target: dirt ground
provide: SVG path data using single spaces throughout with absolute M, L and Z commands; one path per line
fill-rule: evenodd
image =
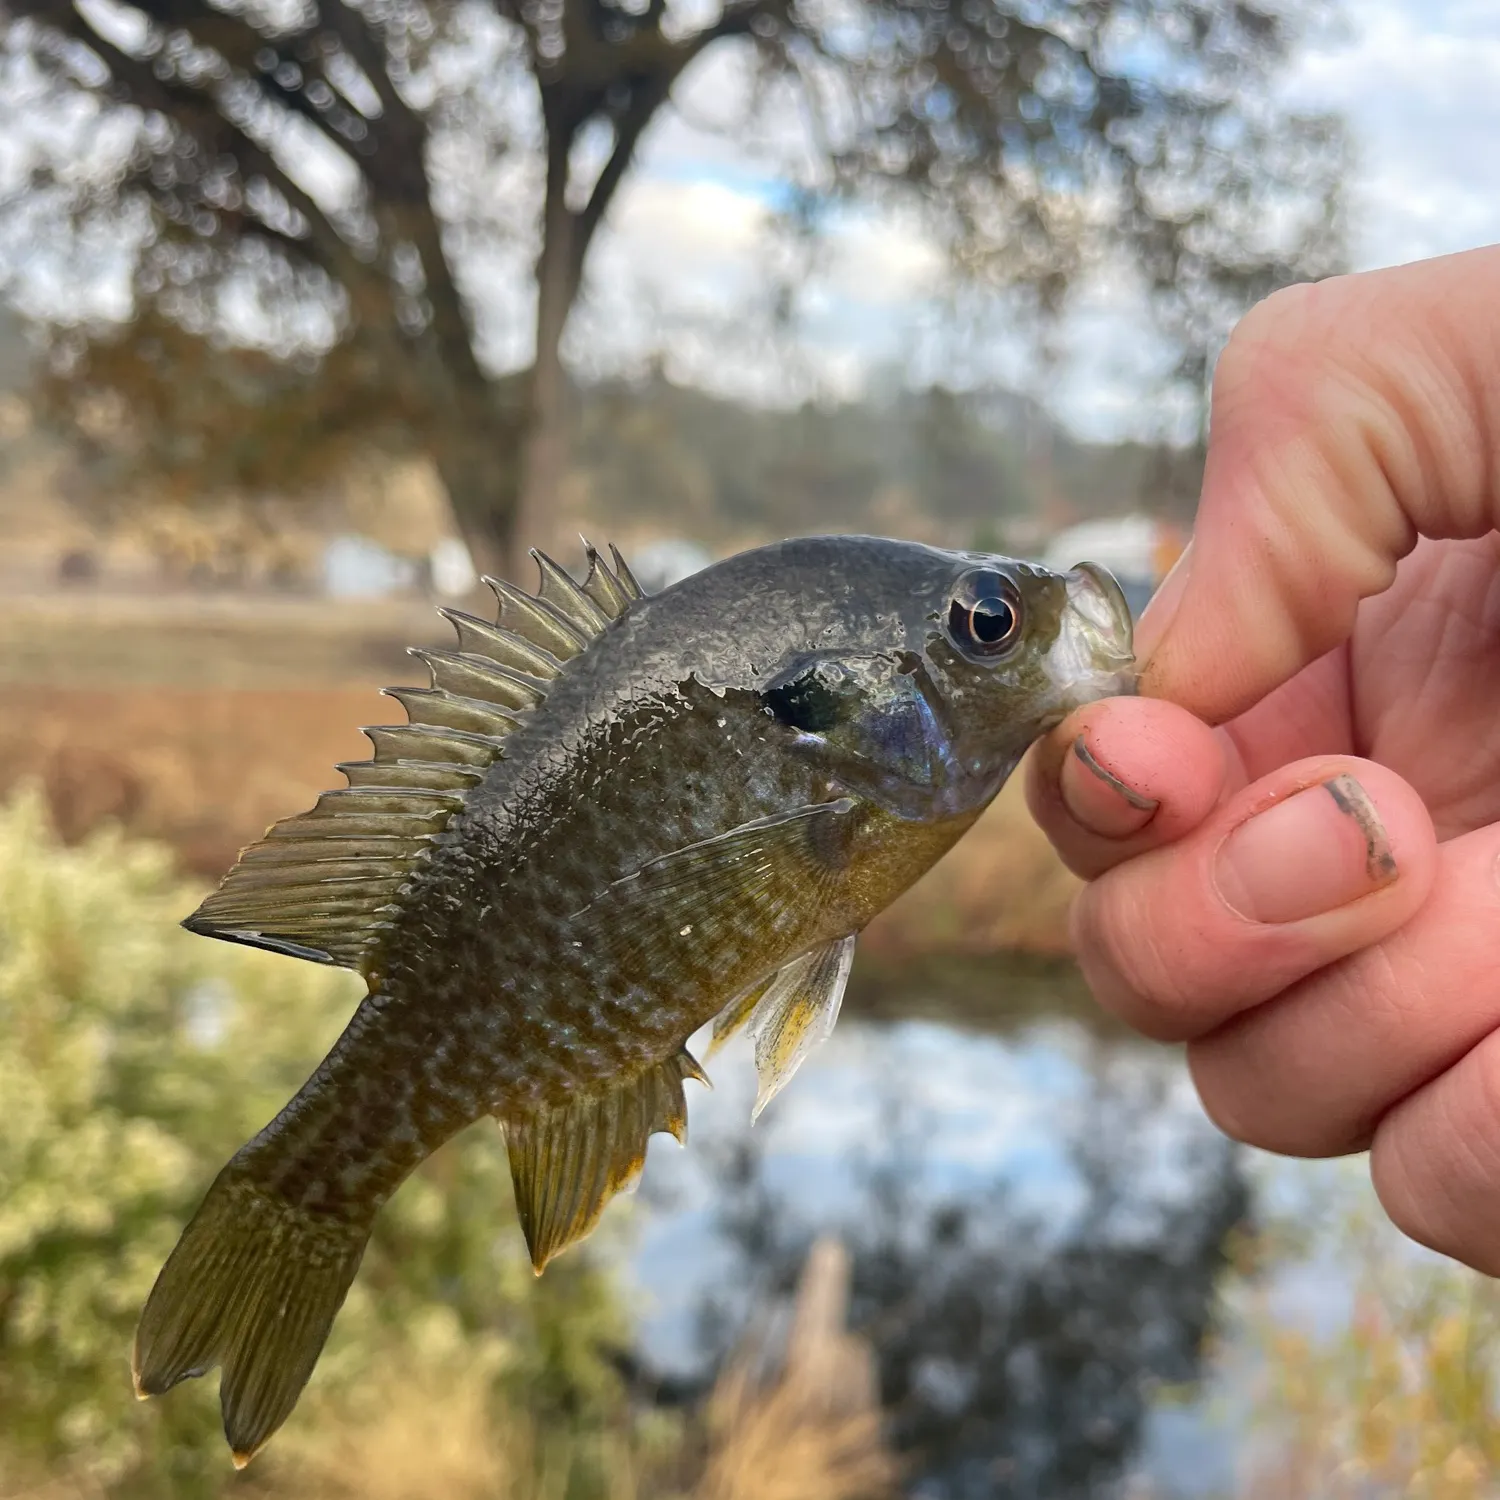
M 61 833 L 73 840 L 106 819 L 171 845 L 187 868 L 211 884 L 269 823 L 308 807 L 322 789 L 342 784 L 335 762 L 366 758 L 370 748 L 358 726 L 404 721 L 400 705 L 379 695 L 380 686 L 424 681 L 423 669 L 404 654 L 407 643 L 444 641 L 449 629 L 430 608 L 417 604 L 346 605 L 288 600 L 109 599 L 67 595 L 0 601 L 0 795 L 24 779 L 38 778 L 46 789 Z M 1053 953 L 1066 946 L 1066 909 L 1074 886 L 1027 816 L 1015 783 L 945 861 L 873 926 L 865 945 L 893 956 L 1014 949 Z

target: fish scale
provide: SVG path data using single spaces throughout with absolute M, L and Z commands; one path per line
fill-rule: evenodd
M 835 1023 L 858 932 L 971 827 L 1032 741 L 1075 706 L 1133 685 L 1129 613 L 1113 580 L 1086 564 L 1064 575 L 1014 560 L 871 537 L 803 538 L 740 554 L 647 598 L 617 552 L 609 564 L 591 548 L 582 584 L 540 554 L 538 592 L 491 580 L 500 609 L 494 624 L 450 609 L 457 649 L 420 651 L 431 686 L 389 690 L 411 722 L 369 729 L 373 758 L 341 767 L 350 786 L 267 831 L 185 924 L 194 932 L 361 972 L 369 991 L 334 1048 L 297 1095 L 220 1173 L 156 1281 L 138 1327 L 132 1370 L 142 1397 L 219 1365 L 224 1426 L 236 1463 L 244 1463 L 290 1414 L 358 1266 L 375 1214 L 415 1166 L 451 1136 L 487 1114 L 499 1120 L 510 1156 L 518 1216 L 536 1269 L 590 1232 L 610 1198 L 639 1173 L 651 1133 L 686 1134 L 685 1081 L 706 1079 L 685 1043 L 715 1016 L 714 1044 L 741 1027 L 753 1036 L 761 1112 Z

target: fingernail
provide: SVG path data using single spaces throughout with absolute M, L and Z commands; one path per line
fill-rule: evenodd
M 1335 910 L 1396 880 L 1399 871 L 1380 815 L 1361 784 L 1353 776 L 1342 774 L 1281 801 L 1235 829 L 1219 849 L 1214 872 L 1219 893 L 1231 909 L 1251 921 L 1272 924 L 1292 922 Z
M 1068 812 L 1080 826 L 1106 837 L 1119 838 L 1137 832 L 1148 823 L 1157 810 L 1158 802 L 1135 790 L 1098 760 L 1080 734 L 1073 743 L 1072 753 L 1064 762 L 1060 775 L 1060 791 Z
M 1134 633 L 1134 641 L 1137 660 L 1143 670 L 1168 629 L 1180 606 L 1191 569 L 1192 545 L 1190 540 L 1155 592 L 1143 613 Z

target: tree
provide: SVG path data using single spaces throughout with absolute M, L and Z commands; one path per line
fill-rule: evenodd
M 4 0 L 10 69 L 51 92 L 87 95 L 97 124 L 131 121 L 129 157 L 105 180 L 36 170 L 13 207 L 48 200 L 78 223 L 110 215 L 137 224 L 133 303 L 123 338 L 77 340 L 66 369 L 70 397 L 99 395 L 152 412 L 189 483 L 242 474 L 223 442 L 181 426 L 170 389 L 187 367 L 232 405 L 245 431 L 277 438 L 275 415 L 309 436 L 309 464 L 344 440 L 403 442 L 429 453 L 478 561 L 504 568 L 524 514 L 544 502 L 564 466 L 567 385 L 560 347 L 591 247 L 645 136 L 687 70 L 711 48 L 739 48 L 757 122 L 797 135 L 797 166 L 781 163 L 806 204 L 903 198 L 918 204 L 961 278 L 1028 289 L 1052 309 L 1081 271 L 1112 250 L 1129 255 L 1169 312 L 1203 288 L 1238 293 L 1329 268 L 1328 222 L 1342 162 L 1337 124 L 1267 103 L 1297 35 L 1273 0 L 725 0 L 716 14 L 660 0 L 63 0 Z M 511 232 L 534 236 L 534 353 L 530 367 L 502 377 L 485 349 L 478 266 Z M 530 181 L 538 188 L 534 225 L 505 220 Z M 198 400 L 193 413 L 222 426 L 223 402 Z M 206 362 L 185 362 L 182 340 L 212 351 Z M 244 358 L 220 347 L 238 341 L 264 346 Z M 226 447 L 254 455 L 256 440 Z

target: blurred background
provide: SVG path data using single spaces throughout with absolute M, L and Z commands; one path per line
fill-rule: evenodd
M 212 1381 L 142 1406 L 129 1396 L 128 1341 L 149 1282 L 214 1171 L 306 1077 L 358 1001 L 352 977 L 187 936 L 176 924 L 265 824 L 305 807 L 393 710 L 378 688 L 414 680 L 404 646 L 442 641 L 434 602 L 484 609 L 483 572 L 530 582 L 527 546 L 579 565 L 579 533 L 618 543 L 651 589 L 744 546 L 805 531 L 870 531 L 1114 568 L 1139 607 L 1191 534 L 1213 360 L 1239 314 L 1280 285 L 1500 240 L 1500 13 L 1473 0 L 691 0 L 0 0 L 0 1498 L 185 1500 L 229 1495 L 477 1500 L 1128 1500 L 1500 1495 L 1493 1285 L 1400 1244 L 1375 1211 L 1359 1163 L 1288 1163 L 1231 1147 L 1202 1117 L 1176 1052 L 1123 1037 L 1092 1008 L 1065 951 L 1070 882 L 1009 790 L 951 856 L 864 937 L 839 1029 L 752 1132 L 750 1059 L 731 1047 L 692 1102 L 691 1149 L 656 1137 L 641 1190 L 537 1283 L 524 1262 L 499 1135 L 477 1128 L 437 1155 L 388 1208 L 308 1394 L 266 1455 L 237 1476 L 219 1439 Z

